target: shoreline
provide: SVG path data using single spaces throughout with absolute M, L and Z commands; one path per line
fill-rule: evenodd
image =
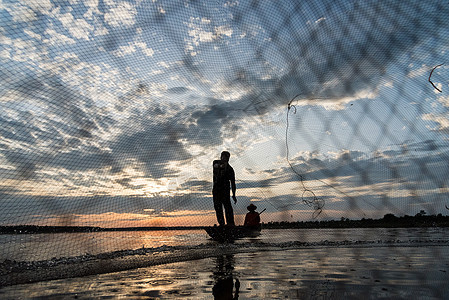
M 93 275 L 116 272 L 177 262 L 189 261 L 221 255 L 256 252 L 279 251 L 298 249 L 337 248 L 365 248 L 382 247 L 386 248 L 411 247 L 420 247 L 449 246 L 449 240 L 384 240 L 371 241 L 342 241 L 338 242 L 326 241 L 310 243 L 300 242 L 268 243 L 218 244 L 202 244 L 195 246 L 164 246 L 153 248 L 143 248 L 132 250 L 123 250 L 92 255 L 88 254 L 69 258 L 64 257 L 41 261 L 23 261 L 19 262 L 7 260 L 0 262 L 0 286 L 2 287 L 20 284 Z
M 439 216 L 419 216 L 412 217 L 408 216 L 400 217 L 389 217 L 375 220 L 371 219 L 351 220 L 347 219 L 338 221 L 333 220 L 327 221 L 312 221 L 290 222 L 270 222 L 261 224 L 263 230 L 276 229 L 335 229 L 378 228 L 386 228 L 390 229 L 399 228 L 449 228 L 449 216 Z M 0 234 L 29 234 L 52 233 L 81 233 L 131 231 L 159 231 L 204 230 L 207 228 L 217 226 L 161 226 L 139 227 L 120 227 L 116 228 L 87 226 L 51 226 L 29 225 L 8 225 L 4 226 L 0 226 Z

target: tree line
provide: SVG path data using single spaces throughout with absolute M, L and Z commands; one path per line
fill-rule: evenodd
M 357 220 L 352 220 L 343 217 L 339 220 L 313 221 L 303 221 L 289 222 L 287 221 L 262 223 L 262 227 L 266 229 L 309 228 L 379 228 L 402 228 L 425 227 L 449 227 L 449 216 L 444 216 L 440 213 L 437 215 L 429 215 L 423 210 L 422 210 L 414 216 L 405 215 L 398 217 L 391 213 L 385 214 L 381 219 L 364 218 Z

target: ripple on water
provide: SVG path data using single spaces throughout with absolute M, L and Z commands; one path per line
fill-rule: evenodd
M 175 281 L 164 279 L 158 279 L 150 281 L 148 283 L 153 286 L 167 285 L 175 283 Z
M 329 274 L 325 275 L 325 278 L 340 279 L 346 279 L 351 277 L 350 275 L 340 274 Z

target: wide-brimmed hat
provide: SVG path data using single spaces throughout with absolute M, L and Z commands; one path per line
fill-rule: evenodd
M 257 209 L 257 208 L 258 207 L 253 204 L 249 204 L 251 205 L 247 206 L 247 208 L 249 211 L 253 211 Z

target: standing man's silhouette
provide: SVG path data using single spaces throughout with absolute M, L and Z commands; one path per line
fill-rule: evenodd
M 226 221 L 227 225 L 235 226 L 232 206 L 230 199 L 230 190 L 232 190 L 232 196 L 234 203 L 238 203 L 235 194 L 236 190 L 235 179 L 235 173 L 233 168 L 229 164 L 230 153 L 227 151 L 223 151 L 221 154 L 221 160 L 213 160 L 213 196 L 214 206 L 216 213 L 217 219 L 220 226 L 224 226 L 225 222 L 223 214 L 223 208 L 224 206 L 226 217 Z

